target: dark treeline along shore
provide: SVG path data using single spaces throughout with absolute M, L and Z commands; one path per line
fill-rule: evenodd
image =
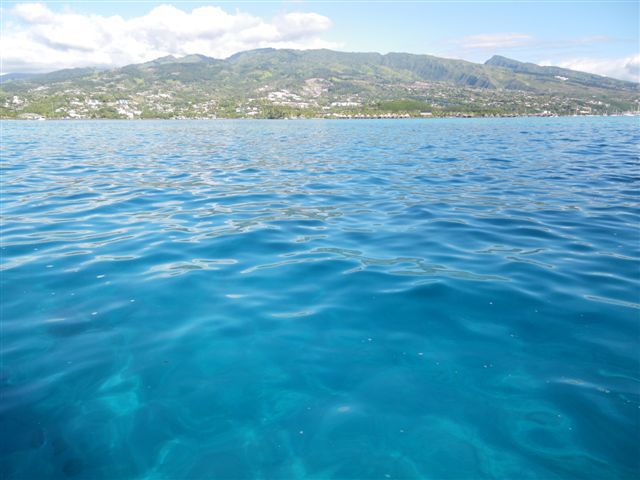
M 327 50 L 291 50 L 259 49 L 236 54 L 226 59 L 216 59 L 200 55 L 191 55 L 180 58 L 169 56 L 145 63 L 108 70 L 89 68 L 70 69 L 44 74 L 11 74 L 3 76 L 0 88 L 0 117 L 5 118 L 37 119 L 42 118 L 319 118 L 433 117 L 442 116 L 606 115 L 637 112 L 640 104 L 640 84 L 556 67 L 544 67 L 495 55 L 483 64 L 424 55 L 400 53 L 350 53 Z

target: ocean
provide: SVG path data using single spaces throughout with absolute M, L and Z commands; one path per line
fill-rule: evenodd
M 576 117 L 568 118 L 246 121 L 2 121 L 0 196 L 1 204 L 1 257 L 0 478 L 5 479 L 517 479 L 632 479 L 640 477 L 640 127 L 638 117 Z

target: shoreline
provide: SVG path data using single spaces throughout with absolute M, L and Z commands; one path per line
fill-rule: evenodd
M 43 117 L 35 118 L 0 117 L 0 121 L 38 122 L 43 121 L 210 121 L 225 120 L 271 121 L 324 120 L 332 121 L 337 120 L 423 120 L 427 121 L 441 119 L 493 119 L 516 118 L 581 118 L 600 117 L 604 118 L 617 117 L 640 117 L 640 112 L 619 114 L 590 114 L 578 115 L 518 114 L 496 115 L 457 115 L 427 116 L 391 115 L 361 116 L 357 115 L 351 116 L 296 117 L 274 118 L 234 117 L 198 118 L 198 117 L 164 118 L 159 117 L 149 118 L 50 118 Z

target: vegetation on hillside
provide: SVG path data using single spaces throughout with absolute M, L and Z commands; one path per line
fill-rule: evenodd
M 403 54 L 350 53 L 321 50 L 308 51 L 261 49 L 237 54 L 223 61 L 196 54 L 181 58 L 168 56 L 149 62 L 111 70 L 73 69 L 38 75 L 12 75 L 3 77 L 0 89 L 0 115 L 4 118 L 188 118 L 260 118 L 481 115 L 560 115 L 617 113 L 637 110 L 640 96 L 639 84 L 553 67 L 543 67 L 495 56 L 484 64 L 420 55 Z

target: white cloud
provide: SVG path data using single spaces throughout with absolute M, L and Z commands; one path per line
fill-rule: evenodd
M 326 30 L 331 27 L 331 22 L 329 18 L 316 13 L 307 13 L 294 12 L 287 13 L 276 18 L 274 23 L 279 30 L 291 38 L 302 38 L 306 36 L 318 34 Z
M 628 57 L 620 58 L 576 58 L 558 61 L 546 61 L 540 62 L 540 64 L 557 66 L 574 70 L 583 71 L 625 80 L 640 82 L 640 54 L 636 54 Z
M 228 13 L 221 8 L 213 6 L 204 6 L 185 11 L 170 5 L 162 5 L 154 8 L 145 15 L 128 19 L 116 15 L 111 17 L 75 13 L 70 11 L 54 12 L 42 3 L 19 4 L 4 14 L 10 18 L 4 26 L 0 39 L 3 72 L 33 72 L 85 66 L 119 66 L 147 61 L 170 54 L 178 56 L 197 53 L 218 58 L 223 58 L 240 51 L 256 48 L 335 48 L 340 46 L 324 40 L 319 36 L 331 27 L 331 19 L 312 12 L 292 12 L 279 15 L 270 21 L 239 11 Z
M 558 38 L 542 39 L 527 33 L 487 33 L 485 34 L 473 35 L 455 39 L 451 42 L 459 48 L 467 50 L 475 50 L 518 49 L 518 50 L 535 48 L 541 50 L 558 50 L 582 47 L 591 47 L 598 45 L 617 43 L 624 41 L 605 35 L 595 35 L 578 37 Z
M 490 34 L 483 34 L 468 36 L 464 37 L 456 42 L 463 48 L 474 49 L 487 49 L 508 48 L 522 46 L 530 44 L 534 38 L 531 35 L 523 33 L 494 33 Z

